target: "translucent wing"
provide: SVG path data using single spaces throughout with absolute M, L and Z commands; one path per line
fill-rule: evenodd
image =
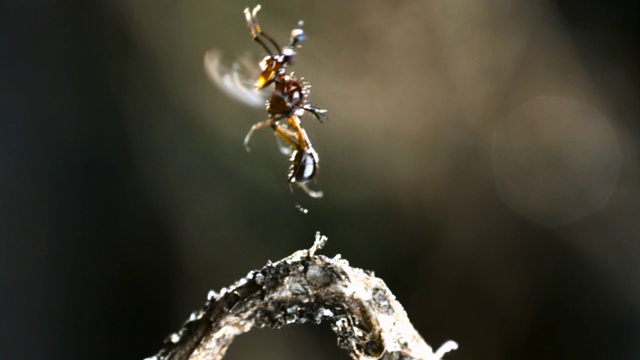
M 278 136 L 274 133 L 274 137 L 276 141 L 276 144 L 280 153 L 286 156 L 290 156 L 293 154 L 294 150 Z M 282 124 L 282 126 L 287 126 L 283 124 Z
M 222 55 L 220 51 L 215 48 L 205 53 L 204 60 L 204 67 L 210 79 L 222 90 L 230 97 L 240 102 L 253 107 L 264 107 L 269 95 L 267 91 L 255 89 L 255 81 L 260 73 L 257 65 L 253 65 L 246 57 L 238 61 L 234 62 L 231 69 L 222 62 Z M 251 78 L 250 75 L 256 75 Z

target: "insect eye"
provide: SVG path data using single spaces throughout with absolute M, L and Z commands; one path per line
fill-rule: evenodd
M 291 48 L 287 48 L 283 50 L 284 61 L 287 63 L 292 65 L 295 64 L 295 51 Z

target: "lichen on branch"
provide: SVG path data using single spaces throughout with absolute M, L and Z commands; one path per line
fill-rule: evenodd
M 326 242 L 327 238 L 317 233 L 315 243 L 309 250 L 301 250 L 275 263 L 269 262 L 260 270 L 254 270 L 231 286 L 222 289 L 220 293 L 210 292 L 204 308 L 193 313 L 181 329 L 167 338 L 163 350 L 147 360 L 221 359 L 236 336 L 249 331 L 254 327 L 268 327 L 277 329 L 290 324 L 296 324 L 329 322 L 338 339 L 338 345 L 349 353 L 352 359 L 418 359 L 431 360 L 440 359 L 446 352 L 458 348 L 454 341 L 445 342 L 435 353 L 411 324 L 405 311 L 382 280 L 363 270 L 349 266 L 349 262 L 338 255 L 332 258 L 315 254 Z

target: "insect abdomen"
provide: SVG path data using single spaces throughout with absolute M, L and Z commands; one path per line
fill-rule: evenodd
M 296 151 L 293 156 L 290 177 L 291 180 L 300 183 L 305 183 L 314 178 L 317 172 L 319 160 L 317 153 L 311 149 L 309 149 L 302 151 Z

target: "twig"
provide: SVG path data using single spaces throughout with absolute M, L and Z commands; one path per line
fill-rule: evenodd
M 447 352 L 457 348 L 457 344 L 449 340 L 434 353 L 432 349 L 412 326 L 405 311 L 381 279 L 374 277 L 372 273 L 350 267 L 347 261 L 337 255 L 332 259 L 314 253 L 326 244 L 327 238 L 317 233 L 313 247 L 308 250 L 301 250 L 275 263 L 268 262 L 262 269 L 252 271 L 244 278 L 219 293 L 211 292 L 203 309 L 193 313 L 178 333 L 169 336 L 165 341 L 165 348 L 149 359 L 181 360 L 186 359 L 222 359 L 227 349 L 235 337 L 256 327 L 269 327 L 277 329 L 290 324 L 329 322 L 338 339 L 338 345 L 349 353 L 352 359 L 427 359 L 432 360 L 439 359 Z

